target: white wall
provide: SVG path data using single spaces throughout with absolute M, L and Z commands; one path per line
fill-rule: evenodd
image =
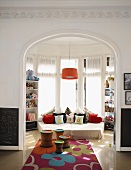
M 120 65 L 118 70 L 117 77 L 118 80 L 117 85 L 118 98 L 117 99 L 119 103 L 118 104 L 120 107 L 117 114 L 117 125 L 118 133 L 117 140 L 118 150 L 120 150 L 120 108 L 125 107 L 131 107 L 125 105 L 125 93 L 123 89 L 123 73 L 127 72 L 131 72 L 131 56 L 130 58 L 131 52 L 131 47 L 130 49 L 131 43 L 131 17 L 125 17 L 121 15 L 122 17 L 115 15 L 112 11 L 112 7 L 107 11 L 111 11 L 113 16 L 109 18 L 103 15 L 102 16 L 98 15 L 97 17 L 96 12 L 94 18 L 89 17 L 89 18 L 80 17 L 79 15 L 72 19 L 71 17 L 67 18 L 66 17 L 62 18 L 61 16 L 56 17 L 52 15 L 51 18 L 46 16 L 46 18 L 26 17 L 16 17 L 16 20 L 14 16 L 9 10 L 9 17 L 7 14 L 7 17 L 0 15 L 0 78 L 0 87 L 1 85 L 0 92 L 1 96 L 0 99 L 0 107 L 18 107 L 21 109 L 21 91 L 20 84 L 22 76 L 21 57 L 23 51 L 29 42 L 33 42 L 33 38 L 35 40 L 40 38 L 44 38 L 45 35 L 48 35 L 53 32 L 57 32 L 58 33 L 64 30 L 68 32 L 72 30 L 72 32 L 75 30 L 79 30 L 87 32 L 92 34 L 97 35 L 111 41 L 117 47 L 120 54 L 118 55 L 119 59 L 118 60 Z M 24 110 L 20 110 L 21 119 Z M 22 120 L 19 125 L 22 126 Z M 23 132 L 21 128 L 20 130 L 21 134 Z M 17 8 L 16 13 L 20 10 Z M 121 12 L 118 8 L 117 10 Z M 22 141 L 24 139 L 21 137 Z
M 129 22 L 123 23 L 83 23 L 79 24 L 79 23 L 72 24 L 62 23 L 64 24 L 54 23 L 52 28 L 52 23 L 46 23 L 46 27 L 45 28 L 45 23 L 37 23 L 22 22 L 17 20 L 12 22 L 11 23 L 6 21 L 1 21 L 0 30 L 0 35 L 1 39 L 0 54 L 1 54 L 0 61 L 0 71 L 1 77 L 0 82 L 1 80 L 1 86 L 0 90 L 1 94 L 0 103 L 1 106 L 19 106 L 20 98 L 19 94 L 20 82 L 19 76 L 20 62 L 21 53 L 23 48 L 26 44 L 30 40 L 33 38 L 43 34 L 47 32 L 51 32 L 55 30 L 66 30 L 65 27 L 69 30 L 77 28 L 79 30 L 85 30 L 93 32 L 101 35 L 108 38 L 115 43 L 120 51 L 122 67 L 121 68 L 122 73 L 126 72 L 130 72 L 130 67 L 131 57 L 130 59 L 131 50 L 130 46 L 131 42 L 131 34 L 130 29 L 131 31 L 131 25 Z M 121 88 L 122 102 L 121 100 L 122 107 L 125 107 L 124 101 L 123 86 Z M 121 80 L 123 77 L 123 75 L 121 75 Z M 113 31 L 112 29 L 113 26 Z

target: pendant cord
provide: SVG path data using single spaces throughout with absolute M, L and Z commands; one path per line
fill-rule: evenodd
M 69 40 L 69 62 L 70 60 L 70 38 Z

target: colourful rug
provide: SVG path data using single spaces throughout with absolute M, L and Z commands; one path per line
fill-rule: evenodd
M 53 146 L 49 148 L 44 148 L 40 146 L 41 141 L 39 140 L 31 153 L 28 158 L 22 169 L 23 170 L 102 170 L 102 169 L 97 159 L 96 155 L 95 155 L 91 146 L 91 145 L 88 140 L 76 140 L 70 139 L 70 148 L 64 149 L 64 153 L 60 154 L 55 153 L 56 148 L 53 140 Z

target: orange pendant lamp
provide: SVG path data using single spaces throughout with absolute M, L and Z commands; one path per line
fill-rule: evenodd
M 69 80 L 74 79 L 78 79 L 78 73 L 76 68 L 63 68 L 62 71 L 62 79 L 68 79 Z
M 62 79 L 73 80 L 74 79 L 78 79 L 78 72 L 76 68 L 63 68 L 62 71 Z M 70 40 L 69 42 L 69 61 L 70 59 Z

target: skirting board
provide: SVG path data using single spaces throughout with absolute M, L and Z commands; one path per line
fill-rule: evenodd
M 0 150 L 19 150 L 19 146 L 0 146 Z
M 120 151 L 131 151 L 131 147 L 122 147 L 121 146 Z

